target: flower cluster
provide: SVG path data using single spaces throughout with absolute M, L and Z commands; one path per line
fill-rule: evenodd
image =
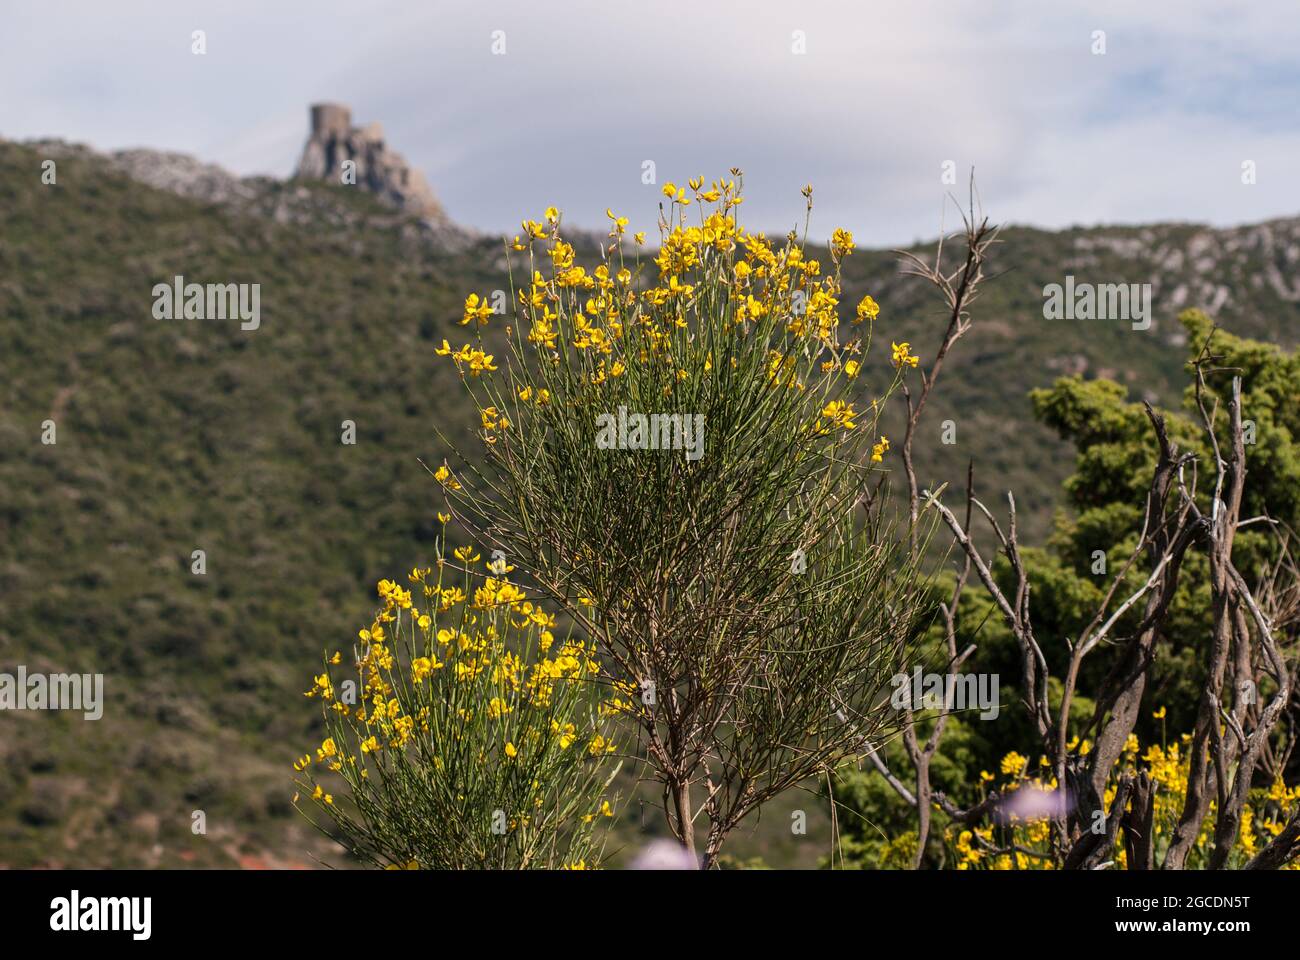
M 406 866 L 571 866 L 599 858 L 592 836 L 596 822 L 614 815 L 606 789 L 610 778 L 597 761 L 618 751 L 611 724 L 625 693 L 605 676 L 591 643 L 556 637 L 556 619 L 507 577 L 513 567 L 499 559 L 476 571 L 482 555 L 469 546 L 453 550 L 455 560 L 410 570 L 405 585 L 386 579 L 377 584 L 379 607 L 368 626 L 360 630 L 350 658 L 334 651 L 304 696 L 321 701 L 326 730 L 322 742 L 296 760 L 298 802 L 305 795 L 334 822 L 360 855 L 379 864 Z M 417 811 L 441 828 L 417 830 L 406 820 Z M 564 864 L 546 859 L 563 851 Z
M 768 360 L 768 382 L 798 391 L 816 390 L 819 400 L 807 425 L 815 437 L 856 430 L 861 424 L 848 390 L 862 369 L 880 307 L 870 295 L 860 299 L 846 325 L 840 322 L 841 264 L 856 248 L 851 232 L 836 228 L 829 244 L 829 269 L 792 234 L 781 244 L 746 229 L 736 217 L 743 198 L 739 170 L 706 185 L 703 177 L 662 186 L 668 212 L 661 219 L 658 251 L 644 254 L 645 232 L 627 236 L 628 219 L 608 210 L 611 240 L 594 266 L 583 265 L 574 246 L 561 235 L 559 211 L 549 207 L 539 220 L 526 219 L 507 250 L 527 258 L 527 273 L 516 289 L 515 311 L 505 333 L 520 362 L 510 366 L 511 387 L 480 401 L 488 443 L 508 434 L 516 419 L 504 404 L 518 400 L 524 409 L 545 409 L 561 380 L 569 407 L 601 401 L 600 391 L 637 368 L 665 399 L 718 372 L 720 362 L 736 369 L 740 351 L 759 348 Z M 486 377 L 497 370 L 495 356 L 482 340 L 455 348 L 445 340 L 436 352 L 453 360 L 462 379 Z M 493 314 L 484 296 L 469 294 L 460 322 L 481 337 Z M 893 344 L 894 385 L 905 368 L 918 365 L 908 343 Z M 881 462 L 889 444 L 881 439 L 869 459 Z M 879 400 L 872 400 L 870 422 L 874 427 Z M 715 336 L 720 331 L 733 339 L 729 343 Z
M 1012 814 L 1007 826 L 948 827 L 944 835 L 960 870 L 981 869 L 1052 869 L 1051 822 L 1048 816 L 1025 817 Z M 1142 747 L 1136 735 L 1130 735 L 1112 773 L 1103 800 L 1109 810 L 1121 776 L 1146 771 L 1155 784 L 1153 830 L 1159 862 L 1183 811 L 1187 792 L 1192 736 L 1185 733 L 1177 742 Z M 1237 868 L 1282 830 L 1300 801 L 1300 788 L 1289 789 L 1279 780 L 1267 790 L 1254 790 L 1242 811 L 1239 842 L 1230 865 Z M 1012 750 L 1000 762 L 1001 780 L 988 770 L 980 773 L 983 786 L 997 785 L 1005 801 L 1013 801 L 1019 790 L 1050 794 L 1059 787 L 1045 755 L 1033 767 L 1028 758 Z M 1213 833 L 1217 804 L 1213 801 L 1188 858 L 1188 867 L 1204 866 L 1214 846 Z M 1076 738 L 1067 745 L 1072 752 L 1087 756 L 1092 744 Z M 1112 854 L 1116 869 L 1125 869 L 1127 854 L 1121 843 Z M 1300 869 L 1300 863 L 1291 862 L 1286 869 Z

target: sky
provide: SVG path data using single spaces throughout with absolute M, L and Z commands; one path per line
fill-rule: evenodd
M 1040 0 L 715 0 L 640 2 L 629 0 L 425 0 L 421 2 L 102 0 L 0 1 L 0 137 L 19 140 L 55 136 L 107 150 L 139 146 L 186 152 L 241 174 L 291 175 L 307 134 L 309 104 L 327 100 L 351 106 L 354 123 L 382 122 L 390 145 L 424 173 L 453 220 L 480 230 L 516 232 L 520 221 L 554 204 L 571 224 L 599 228 L 609 207 L 653 234 L 661 185 L 743 169 L 747 197 L 741 219 L 751 229 L 782 233 L 803 221 L 802 185 L 814 186 L 813 236 L 846 226 L 866 246 L 903 244 L 934 235 L 956 215 L 946 195 L 963 196 L 973 167 L 983 209 L 995 220 L 1048 227 L 1178 220 L 1230 225 L 1300 214 L 1300 0 L 1233 3 L 1174 0 L 1075 3 Z M 205 31 L 206 53 L 192 53 L 192 31 Z M 655 184 L 643 183 L 647 160 L 654 164 Z M 1243 184 L 1243 164 L 1250 163 L 1256 182 Z

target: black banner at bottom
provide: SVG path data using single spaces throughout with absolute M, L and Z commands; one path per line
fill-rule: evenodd
M 618 930 L 631 928 L 657 940 L 654 925 L 667 924 L 675 939 L 683 934 L 726 935 L 728 942 L 767 939 L 775 929 L 808 935 L 877 938 L 961 937 L 971 944 L 1059 945 L 1063 934 L 1079 944 L 1095 938 L 1128 940 L 1148 946 L 1200 939 L 1217 947 L 1259 934 L 1276 939 L 1292 935 L 1298 879 L 1274 873 L 968 873 L 724 871 L 705 873 L 626 872 L 477 874 L 406 871 L 0 871 L 0 913 L 6 946 L 36 941 L 110 945 L 297 946 L 328 949 L 377 946 L 376 935 L 409 930 L 424 938 L 444 931 L 460 942 L 466 935 L 496 947 L 535 946 L 539 935 L 564 934 L 599 948 L 604 937 L 612 948 L 624 940 Z

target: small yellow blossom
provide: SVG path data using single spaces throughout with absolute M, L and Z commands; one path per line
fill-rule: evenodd
M 901 343 L 891 343 L 891 362 L 895 367 L 910 366 L 914 368 L 919 364 L 919 357 L 910 353 L 910 343 L 905 341 Z

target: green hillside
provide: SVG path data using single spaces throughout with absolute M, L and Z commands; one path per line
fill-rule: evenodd
M 374 582 L 419 560 L 434 533 L 433 490 L 416 458 L 436 455 L 434 426 L 467 422 L 447 367 L 430 360 L 483 257 L 416 263 L 403 255 L 398 230 L 366 232 L 363 243 L 344 230 L 291 228 L 149 189 L 80 160 L 60 161 L 57 186 L 41 186 L 36 153 L 0 144 L 5 183 L 0 189 L 0 357 L 3 398 L 0 435 L 0 662 L 105 674 L 107 709 L 98 723 L 50 713 L 0 716 L 7 790 L 0 791 L 0 863 L 130 864 L 160 841 L 165 852 L 145 862 L 169 863 L 188 850 L 202 863 L 224 862 L 239 846 L 305 860 L 284 830 L 302 825 L 289 808 L 286 773 L 315 720 L 300 694 L 323 646 L 344 644 L 371 608 Z M 192 280 L 261 283 L 261 328 L 243 333 L 237 321 L 155 321 L 151 288 L 177 273 Z M 376 213 L 368 198 L 338 193 L 321 206 L 356 205 L 362 218 Z M 207 812 L 209 837 L 192 839 L 189 818 L 195 808 Z M 41 423 L 57 422 L 57 444 L 41 445 Z M 191 574 L 193 550 L 206 551 L 207 575 Z M 356 422 L 357 445 L 340 443 L 343 420 Z
M 89 154 L 59 160 L 57 185 L 42 185 L 40 152 L 0 141 L 0 666 L 104 673 L 107 704 L 101 721 L 54 713 L 0 713 L 0 866 L 304 865 L 336 855 L 290 808 L 289 764 L 313 738 L 318 713 L 300 696 L 322 649 L 344 647 L 373 607 L 373 583 L 427 560 L 435 530 L 436 488 L 419 462 L 442 459 L 438 429 L 471 450 L 469 412 L 450 365 L 432 354 L 444 337 L 456 341 L 464 294 L 507 287 L 497 240 L 440 248 L 364 195 L 336 187 L 265 182 L 253 206 L 203 202 L 144 186 Z M 1217 314 L 1236 333 L 1293 345 L 1300 336 L 1300 289 L 1291 297 L 1300 222 L 1220 232 L 1222 243 L 1202 251 L 1203 228 L 1184 226 L 1048 232 L 1008 228 L 993 263 L 1000 276 L 976 305 L 976 327 L 954 352 L 917 443 L 921 481 L 960 481 L 972 456 L 983 493 L 1015 488 L 1027 541 L 1045 535 L 1071 455 L 1030 413 L 1027 391 L 1079 370 L 1127 383 L 1134 394 L 1173 403 L 1185 353 L 1173 312 L 1232 291 Z M 943 322 L 937 300 L 918 281 L 899 278 L 892 254 L 861 250 L 848 261 L 845 304 L 869 292 L 882 304 L 877 339 L 910 339 L 923 357 Z M 1138 333 L 1119 321 L 1044 321 L 1041 289 L 1068 273 L 1092 282 L 1156 282 L 1153 329 Z M 236 320 L 156 320 L 151 289 L 179 274 L 191 281 L 261 284 L 261 329 L 245 333 Z M 732 854 L 810 865 L 826 850 L 775 845 L 739 835 Z M 950 417 L 958 426 L 955 446 L 939 444 L 939 424 Z M 653 200 L 629 213 L 637 230 L 653 221 Z M 206 812 L 207 836 L 190 833 L 194 810 Z M 191 573 L 192 551 L 206 552 L 206 575 Z M 57 444 L 40 442 L 47 419 L 57 426 Z M 346 420 L 355 422 L 356 445 L 340 442 Z

